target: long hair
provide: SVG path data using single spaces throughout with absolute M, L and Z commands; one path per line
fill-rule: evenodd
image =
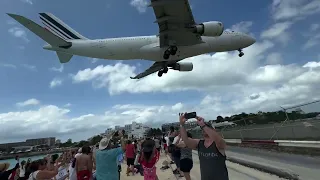
M 74 168 L 75 168 L 76 162 L 76 158 L 73 158 L 72 161 L 71 167 Z
M 40 166 L 39 162 L 35 161 L 31 162 L 27 169 L 25 173 L 25 177 L 29 177 L 31 173 L 32 173 L 38 170 L 39 168 L 39 164 Z

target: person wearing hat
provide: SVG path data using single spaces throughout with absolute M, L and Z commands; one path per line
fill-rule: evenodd
M 11 174 L 19 168 L 19 164 L 15 164 L 17 165 L 13 168 L 9 170 L 7 169 L 10 167 L 10 163 L 0 163 L 0 180 L 7 180 Z
M 125 151 L 126 145 L 125 141 L 123 137 L 123 134 L 120 130 L 112 135 L 112 137 L 106 137 L 102 139 L 100 141 L 98 150 L 95 152 L 94 157 L 95 162 L 96 166 L 96 179 L 99 180 L 119 180 L 118 167 L 117 162 L 118 156 L 124 153 Z M 121 147 L 115 147 L 111 141 L 116 137 L 120 137 L 120 141 Z
M 226 166 L 226 156 L 225 151 L 226 147 L 226 143 L 224 140 L 211 124 L 204 121 L 204 118 L 198 116 L 196 117 L 197 123 L 200 127 L 202 129 L 203 139 L 193 139 L 188 137 L 187 132 L 185 127 L 186 119 L 183 113 L 179 115 L 180 127 L 180 131 L 182 139 L 186 145 L 188 147 L 192 149 L 198 150 L 198 153 L 200 165 L 201 180 L 209 180 L 216 179 L 225 180 L 229 180 L 227 167 Z

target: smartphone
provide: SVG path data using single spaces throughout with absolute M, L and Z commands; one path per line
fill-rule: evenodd
M 188 113 L 185 113 L 184 116 L 186 119 L 190 119 L 198 117 L 197 116 L 196 112 L 192 112 Z

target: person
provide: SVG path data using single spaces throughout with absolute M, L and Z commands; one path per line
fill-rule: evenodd
M 8 180 L 17 180 L 19 176 L 18 176 L 20 173 L 19 168 L 20 170 L 19 160 L 16 159 L 17 161 L 15 168 L 15 170 L 9 175 Z
M 181 153 L 180 149 L 177 145 L 180 141 L 180 135 L 178 132 L 178 134 L 174 139 L 171 145 L 171 153 L 172 159 L 176 165 L 177 169 L 173 170 L 174 175 L 175 174 L 179 174 L 179 177 L 183 177 L 183 173 L 180 169 L 181 162 L 180 164 Z
M 214 179 L 223 180 L 229 180 L 227 167 L 226 166 L 226 153 L 225 155 L 226 144 L 224 140 L 215 130 L 210 124 L 205 122 L 203 118 L 198 116 L 196 117 L 198 126 L 199 125 L 202 130 L 203 134 L 203 139 L 193 139 L 188 137 L 186 129 L 185 124 L 187 120 L 182 112 L 179 117 L 180 125 L 180 131 L 182 139 L 186 145 L 188 147 L 192 149 L 198 150 L 198 154 L 200 163 L 201 180 L 210 180 Z
M 72 152 L 71 159 L 69 166 L 69 180 L 77 180 L 76 170 L 75 169 L 76 163 L 75 152 Z
M 88 180 L 91 178 L 92 174 L 93 162 L 91 156 L 89 155 L 91 152 L 91 148 L 88 146 L 83 146 L 82 149 L 82 153 L 78 156 L 76 158 L 76 166 L 75 164 L 77 176 L 77 180 Z
M 127 166 L 127 170 L 126 173 L 128 177 L 129 175 L 129 174 L 131 171 L 134 176 L 134 163 L 136 150 L 134 144 L 132 144 L 131 140 L 128 140 L 127 142 L 125 155 L 126 155 Z
M 154 141 L 150 139 L 151 140 L 146 140 L 143 143 L 141 156 L 139 158 L 139 163 L 142 165 L 143 169 L 144 180 L 158 180 L 158 177 L 156 171 L 156 163 L 157 163 L 159 159 L 160 153 L 156 150 Z
M 121 162 L 122 164 L 124 157 L 123 159 L 123 154 L 120 154 L 117 159 L 118 171 L 119 176 L 119 180 L 120 180 L 120 176 L 122 175 L 120 175 L 122 170 L 121 166 Z
M 177 145 L 180 149 L 181 153 L 180 162 L 180 169 L 183 173 L 184 176 L 186 180 L 191 180 L 190 172 L 193 166 L 192 153 L 192 149 L 187 147 L 183 140 L 181 138 L 179 142 Z M 187 132 L 187 134 L 188 138 L 192 138 L 192 136 L 190 132 Z
M 174 164 L 174 156 L 173 158 L 172 153 L 175 147 L 173 143 L 174 139 L 176 136 L 177 135 L 175 130 L 173 126 L 170 126 L 170 131 L 168 133 L 168 153 L 172 161 L 171 160 L 170 164 Z
M 13 168 L 9 170 L 7 169 L 10 167 L 10 163 L 0 163 L 0 180 L 8 180 L 9 176 L 14 172 L 16 171 L 16 170 L 19 166 L 19 164 L 15 164 L 17 165 Z
M 160 140 L 156 137 L 153 138 L 155 142 L 155 146 L 158 151 L 160 152 L 161 151 Z
M 64 165 L 62 164 L 57 164 L 52 171 L 46 170 L 46 162 L 44 159 L 40 159 L 36 161 L 31 162 L 30 167 L 29 167 L 31 171 L 30 170 L 30 175 L 26 176 L 29 177 L 28 180 L 36 180 L 51 179 L 55 177 L 58 173 L 58 170 L 61 165 Z
M 105 179 L 112 180 L 118 180 L 119 178 L 117 162 L 117 159 L 119 155 L 124 153 L 126 149 L 126 145 L 121 131 L 119 131 L 117 137 L 120 137 L 120 141 L 121 147 L 119 147 L 113 148 L 113 146 L 111 142 L 112 138 L 114 138 L 116 134 L 116 133 L 111 137 L 106 137 L 102 139 L 101 140 L 99 144 L 99 149 L 95 152 L 94 157 L 95 162 L 96 166 L 96 179 L 99 180 L 107 180 Z
M 24 180 L 25 178 L 26 165 L 26 161 L 24 160 L 22 161 L 21 161 L 19 173 L 19 179 L 17 180 Z

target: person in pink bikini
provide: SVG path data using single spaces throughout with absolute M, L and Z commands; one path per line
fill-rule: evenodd
M 141 164 L 143 168 L 144 180 L 158 180 L 158 177 L 156 171 L 156 163 L 158 162 L 160 154 L 158 150 L 157 150 L 155 146 L 155 142 L 152 140 L 150 139 L 143 142 L 142 147 L 142 151 L 141 155 L 139 159 L 139 163 Z

